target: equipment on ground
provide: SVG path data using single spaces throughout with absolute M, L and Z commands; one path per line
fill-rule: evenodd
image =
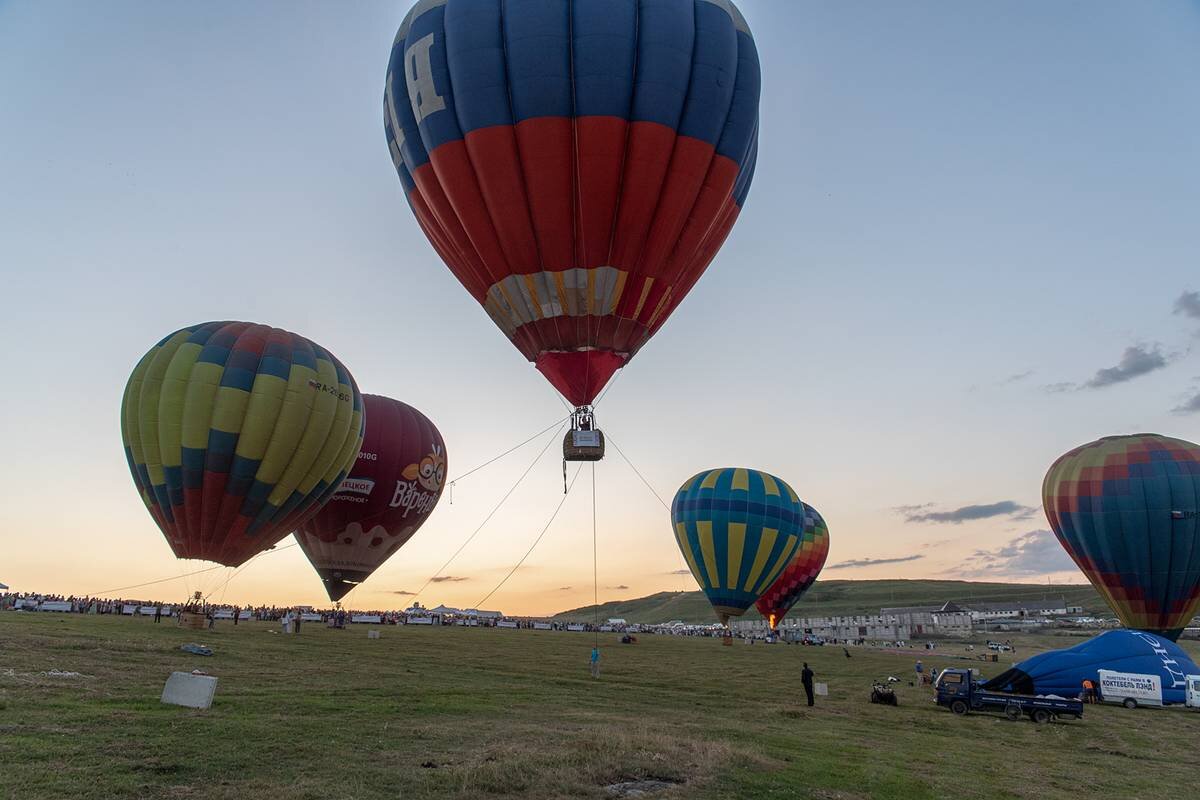
M 1078 719 L 1083 716 L 1083 702 L 1076 698 L 1072 699 L 1050 695 L 1037 696 L 985 690 L 976 680 L 973 671 L 961 669 L 945 669 L 940 675 L 935 688 L 935 701 L 937 705 L 946 707 L 956 715 L 962 716 L 974 712 L 1004 713 L 1009 719 L 1016 720 L 1026 716 L 1039 725 L 1060 718 Z

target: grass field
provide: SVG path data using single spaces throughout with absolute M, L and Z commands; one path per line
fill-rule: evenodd
M 637 645 L 618 645 L 612 635 L 602 638 L 603 677 L 592 681 L 586 666 L 592 635 L 500 629 L 383 627 L 381 640 L 368 640 L 363 627 L 338 632 L 307 624 L 298 638 L 272 634 L 273 625 L 223 623 L 213 632 L 190 632 L 144 619 L 0 612 L 0 798 L 165 798 L 259 800 L 283 798 L 380 798 L 607 797 L 606 785 L 654 777 L 675 784 L 663 798 L 1078 798 L 1082 792 L 1112 798 L 1184 797 L 1194 785 L 1195 734 L 1200 718 L 1186 711 L 1089 708 L 1084 720 L 1042 726 L 979 714 L 960 719 L 932 706 L 929 690 L 901 685 L 899 709 L 868 705 L 869 680 L 889 674 L 909 676 L 914 655 L 853 649 L 849 660 L 838 647 L 720 645 L 719 640 L 643 636 Z M 215 705 L 205 712 L 159 705 L 161 686 L 170 671 L 201 668 L 221 678 Z M 805 708 L 797 679 L 804 659 L 831 688 L 814 709 Z M 177 650 L 188 640 L 209 644 L 216 655 L 202 659 Z M 948 646 L 924 663 L 943 668 L 961 648 Z M 1041 648 L 1065 646 L 1078 640 L 1037 638 Z M 1018 658 L 1032 653 L 1033 638 L 1022 640 Z M 78 672 L 82 677 L 53 677 L 50 670 Z

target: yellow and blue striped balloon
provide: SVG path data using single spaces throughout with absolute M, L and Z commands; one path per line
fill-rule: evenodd
M 786 482 L 765 472 L 744 468 L 717 468 L 698 473 L 683 484 L 672 501 L 671 514 L 677 542 L 692 572 L 723 624 L 727 624 L 729 617 L 742 615 L 774 581 L 794 556 L 802 541 L 805 515 L 803 505 L 796 493 Z

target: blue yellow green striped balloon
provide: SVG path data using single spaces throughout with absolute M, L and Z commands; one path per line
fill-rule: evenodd
M 338 488 L 358 455 L 364 432 L 363 400 L 351 374 L 330 352 L 299 335 L 265 325 L 242 322 L 211 322 L 185 328 L 164 338 L 144 355 L 129 379 L 122 404 L 121 429 L 128 465 L 140 495 L 177 557 L 209 560 L 235 567 L 282 539 L 313 516 Z
M 718 468 L 698 473 L 683 484 L 673 500 L 671 514 L 677 542 L 692 573 L 724 625 L 730 617 L 742 615 L 774 581 L 794 556 L 802 541 L 805 514 L 803 505 L 796 493 L 786 482 L 768 473 L 746 468 Z

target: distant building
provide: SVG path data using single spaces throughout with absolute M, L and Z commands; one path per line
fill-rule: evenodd
M 1035 601 L 988 603 L 971 603 L 970 610 L 972 619 L 977 622 L 1033 617 L 1064 616 L 1070 613 L 1082 613 L 1082 608 L 1078 606 L 1068 606 L 1064 598 Z
M 617 626 L 624 626 L 628 624 L 626 620 L 622 618 L 610 618 L 606 620 L 608 625 Z
M 500 619 L 505 616 L 502 612 L 471 609 L 461 609 L 442 605 L 429 609 L 420 609 L 421 612 L 433 615 L 473 617 L 479 619 Z

